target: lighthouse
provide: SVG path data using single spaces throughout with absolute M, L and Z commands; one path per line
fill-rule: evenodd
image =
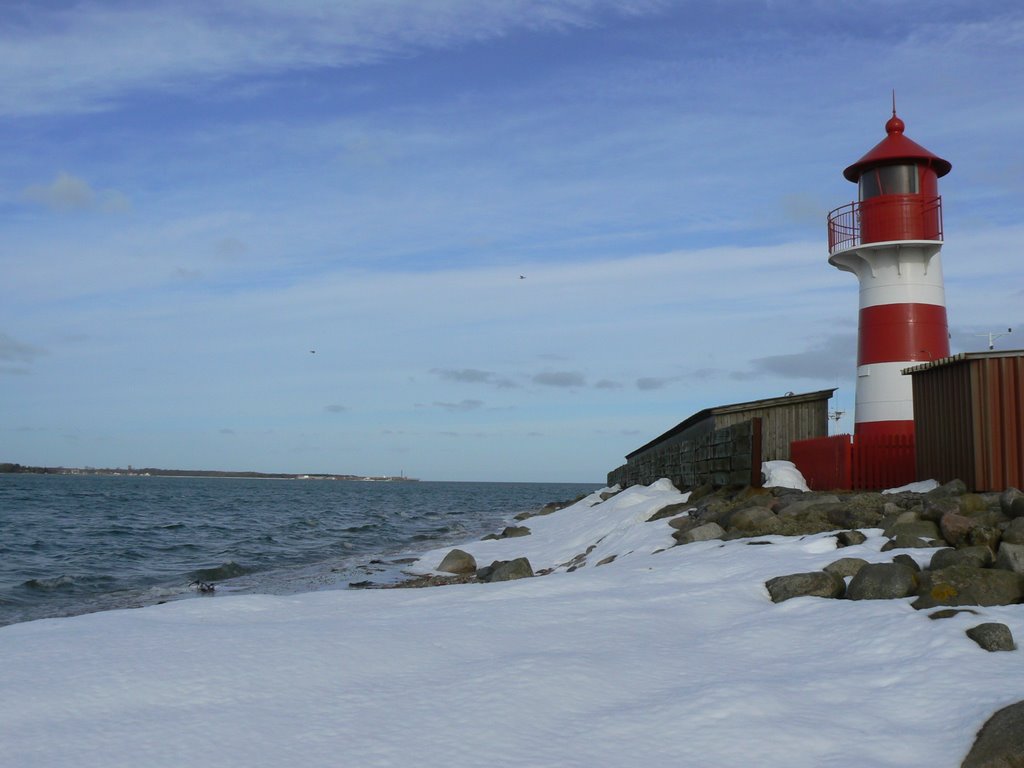
M 937 181 L 951 170 L 951 164 L 905 136 L 905 123 L 897 116 L 894 103 L 891 117 L 885 124 L 886 137 L 843 172 L 844 177 L 858 186 L 858 201 L 837 208 L 828 215 L 830 265 L 855 275 L 859 282 L 859 315 L 855 421 L 855 436 L 914 435 L 912 377 L 902 375 L 901 370 L 917 363 L 949 356 L 949 339 L 940 251 L 943 242 L 941 201 Z

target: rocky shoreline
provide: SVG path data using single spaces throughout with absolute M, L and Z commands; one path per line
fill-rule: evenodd
M 910 605 L 938 621 L 964 612 L 977 613 L 972 607 L 1020 604 L 1024 599 L 1024 493 L 1012 487 L 1001 493 L 972 493 L 958 480 L 925 492 L 808 492 L 783 487 L 695 488 L 685 502 L 666 506 L 651 514 L 647 522 L 669 526 L 678 547 L 697 541 L 751 539 L 749 543 L 771 545 L 770 535 L 803 536 L 835 531 L 837 550 L 865 541 L 864 529 L 881 529 L 888 540 L 881 550 L 894 552 L 890 562 L 870 563 L 861 558 L 840 557 L 817 572 L 782 574 L 765 582 L 769 597 L 776 603 L 803 596 L 853 600 L 914 598 Z M 543 575 L 559 569 L 572 571 L 586 563 L 589 550 L 556 567 L 534 572 L 526 557 L 479 566 L 471 554 L 454 548 L 432 574 L 409 575 L 408 580 L 378 588 L 411 588 L 508 580 Z M 999 710 L 984 726 L 962 768 L 1024 767 L 1024 701 Z M 966 635 L 986 651 L 1012 651 L 1017 649 L 1008 626 L 984 621 L 966 630 Z M 539 510 L 516 517 L 519 524 L 572 505 L 574 501 L 552 502 Z M 485 538 L 512 538 L 531 535 L 527 524 L 510 526 Z M 935 550 L 913 557 L 908 550 Z M 606 491 L 601 500 L 613 497 L 616 491 Z

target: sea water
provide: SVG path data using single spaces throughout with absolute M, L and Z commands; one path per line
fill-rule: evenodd
M 0 474 L 0 624 L 152 604 L 168 600 L 254 592 L 285 594 L 360 584 L 388 584 L 402 579 L 401 567 L 418 553 L 497 531 L 518 513 L 532 511 L 550 501 L 572 499 L 596 489 L 598 485 L 533 483 L 380 482 L 237 478 Z M 200 592 L 198 581 L 214 585 L 214 592 Z

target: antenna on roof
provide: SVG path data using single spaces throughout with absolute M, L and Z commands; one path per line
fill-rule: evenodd
M 993 350 L 995 340 L 1011 333 L 1012 333 L 1012 328 L 1007 328 L 1007 332 L 991 332 L 974 335 L 976 336 L 988 339 L 988 349 Z
M 894 88 L 892 91 L 892 113 L 895 118 L 896 115 L 895 91 L 895 89 Z

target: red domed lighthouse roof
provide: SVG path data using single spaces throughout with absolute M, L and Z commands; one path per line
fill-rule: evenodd
M 859 160 L 845 169 L 842 175 L 850 181 L 857 183 L 865 170 L 881 165 L 895 164 L 902 160 L 919 162 L 923 161 L 935 170 L 937 177 L 945 176 L 951 169 L 951 163 L 937 156 L 904 135 L 904 122 L 897 116 L 894 108 L 892 116 L 885 125 L 887 136 Z

